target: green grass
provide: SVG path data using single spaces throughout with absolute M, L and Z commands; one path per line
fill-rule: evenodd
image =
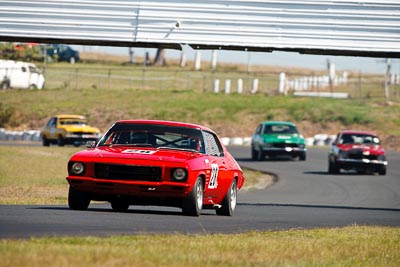
M 309 230 L 297 229 L 282 231 L 249 232 L 240 234 L 184 235 L 148 235 L 97 237 L 61 237 L 33 238 L 26 240 L 0 240 L 0 260 L 3 266 L 38 266 L 43 267 L 52 266 L 172 266 L 291 266 L 396 266 L 400 265 L 400 228 L 350 226 L 343 228 L 321 229 L 313 229 Z

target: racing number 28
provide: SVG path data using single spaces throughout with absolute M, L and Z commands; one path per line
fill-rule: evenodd
M 218 184 L 217 177 L 218 179 L 218 173 L 219 169 L 218 164 L 211 164 L 211 169 L 212 167 L 210 181 L 208 187 L 208 188 L 213 189 L 217 188 Z

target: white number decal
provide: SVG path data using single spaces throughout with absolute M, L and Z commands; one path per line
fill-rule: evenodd
M 212 168 L 211 174 L 210 181 L 208 185 L 208 188 L 213 189 L 217 188 L 218 184 L 217 177 L 218 179 L 218 173 L 219 169 L 218 164 L 211 164 L 211 168 Z

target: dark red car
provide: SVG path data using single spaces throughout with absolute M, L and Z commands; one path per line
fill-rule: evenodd
M 242 187 L 245 179 L 240 167 L 213 131 L 205 127 L 193 124 L 167 121 L 140 120 L 117 121 L 93 147 L 77 153 L 70 158 L 68 165 L 68 174 L 69 192 L 68 201 L 70 209 L 83 210 L 88 208 L 91 200 L 102 201 L 109 201 L 113 210 L 118 211 L 126 211 L 130 205 L 151 205 L 180 207 L 185 215 L 199 216 L 203 208 L 215 209 L 218 215 L 232 216 L 236 206 L 237 198 L 237 190 Z
M 358 173 L 377 172 L 381 175 L 385 175 L 387 170 L 387 164 L 388 164 L 385 153 L 385 150 L 381 147 L 380 140 L 376 134 L 368 131 L 351 131 L 349 130 L 338 133 L 336 139 L 332 144 L 329 151 L 328 164 L 328 172 L 332 174 L 336 174 L 340 172 L 341 169 L 348 170 L 354 170 Z

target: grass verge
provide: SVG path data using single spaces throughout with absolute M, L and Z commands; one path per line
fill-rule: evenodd
M 204 235 L 148 235 L 97 237 L 63 237 L 33 238 L 26 240 L 0 240 L 0 260 L 3 266 L 38 266 L 42 267 L 53 266 L 165 266 L 308 266 L 400 266 L 400 229 L 387 227 L 348 226 L 343 228 L 302 230 L 296 229 L 286 231 L 262 232 L 254 232 L 226 235 L 222 234 Z

